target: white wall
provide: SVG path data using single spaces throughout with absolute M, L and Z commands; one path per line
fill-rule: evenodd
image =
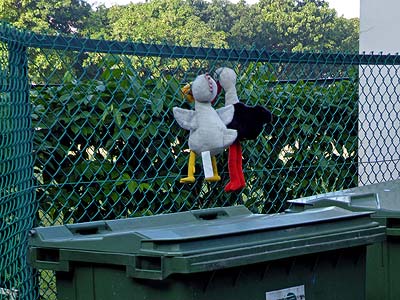
M 372 51 L 376 52 L 393 53 L 400 52 L 399 28 L 400 24 L 400 0 L 360 0 L 360 51 L 370 52 Z
M 400 178 L 400 105 L 399 101 L 400 95 L 400 66 L 381 65 L 369 66 L 360 66 L 359 107 L 359 165 L 358 169 L 359 175 L 359 185 L 363 185 Z M 360 51 L 388 54 L 394 54 L 400 51 L 400 0 L 360 0 Z

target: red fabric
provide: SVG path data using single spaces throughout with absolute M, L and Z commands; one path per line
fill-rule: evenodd
M 230 177 L 230 181 L 228 183 L 225 187 L 225 192 L 234 192 L 242 189 L 246 186 L 242 166 L 242 151 L 241 146 L 239 141 L 237 141 L 229 147 L 228 162 L 228 168 Z

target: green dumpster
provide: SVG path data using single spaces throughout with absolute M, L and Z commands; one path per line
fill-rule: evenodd
M 384 227 L 372 220 L 368 212 L 355 212 L 335 207 L 312 209 L 296 214 L 283 214 L 269 215 L 253 214 L 243 206 L 236 206 L 154 216 L 49 227 L 37 227 L 30 232 L 29 262 L 37 269 L 55 270 L 58 300 L 148 299 L 153 300 L 220 300 L 224 298 L 232 300 L 268 300 L 287 299 L 328 300 L 339 299 L 344 300 L 365 299 L 365 258 L 367 245 L 384 239 Z
M 372 245 L 367 248 L 367 265 L 366 292 L 368 300 L 396 300 L 400 299 L 400 284 L 397 282 L 400 275 L 400 180 L 395 180 L 329 193 L 292 200 L 290 200 L 291 206 L 288 212 L 299 212 L 309 208 L 326 207 L 333 205 L 354 211 L 373 211 L 372 217 L 382 225 L 387 226 L 386 233 L 387 237 L 385 241 Z

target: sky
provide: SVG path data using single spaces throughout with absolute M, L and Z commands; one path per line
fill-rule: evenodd
M 360 0 L 326 0 L 331 8 L 335 8 L 339 16 L 343 16 L 347 18 L 359 17 L 360 9 Z M 92 0 L 91 3 L 101 4 L 102 3 L 107 6 L 111 6 L 113 4 L 118 4 L 122 5 L 127 4 L 131 2 L 142 2 L 139 0 Z M 257 0 L 246 0 L 247 3 L 252 4 L 257 2 Z M 238 2 L 238 0 L 229 0 L 232 2 Z

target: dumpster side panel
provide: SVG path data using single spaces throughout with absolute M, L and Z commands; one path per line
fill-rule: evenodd
M 357 187 L 351 189 L 307 197 L 288 201 L 294 205 L 287 212 L 299 212 L 317 207 L 329 207 L 333 205 L 354 211 L 369 211 L 373 212 L 372 217 L 374 220 L 387 227 L 386 232 L 387 241 L 371 245 L 367 248 L 366 293 L 367 300 L 375 300 L 379 299 L 392 300 L 396 300 L 400 299 L 400 286 L 399 282 L 400 266 L 400 180 L 394 180 L 365 186 Z
M 242 300 L 267 300 L 267 293 L 277 290 L 303 286 L 307 300 L 344 300 L 365 299 L 365 246 L 362 246 L 299 256 L 256 264 L 207 272 L 187 274 L 175 274 L 164 280 L 154 280 L 131 278 L 126 276 L 126 270 L 117 266 L 93 264 L 78 264 L 73 266 L 74 275 L 57 272 L 61 276 L 57 276 L 57 287 L 60 291 L 58 300 L 107 300 L 126 299 L 143 300 L 147 299 L 156 300 L 219 300 L 223 299 Z
M 387 264 L 388 272 L 389 280 L 388 278 L 389 299 L 393 300 L 395 299 L 399 299 L 400 291 L 399 277 L 400 269 L 400 242 L 399 237 L 388 237 L 387 247 L 388 259 Z
M 58 300 L 90 300 L 135 299 L 168 300 L 188 300 L 193 299 L 191 286 L 183 285 L 189 283 L 186 281 L 180 282 L 169 279 L 161 281 L 157 280 L 150 280 L 131 278 L 126 275 L 126 270 L 124 266 L 101 264 L 82 263 L 72 266 L 73 271 L 68 273 L 64 272 L 57 272 L 57 282 Z
M 296 257 L 273 261 L 266 263 L 249 266 L 245 268 L 235 268 L 216 271 L 213 279 L 208 283 L 203 295 L 200 299 L 220 300 L 223 293 L 225 299 L 238 299 L 243 300 L 247 299 L 262 300 L 268 299 L 267 295 L 273 291 L 304 286 L 306 298 L 307 300 L 360 299 L 364 299 L 365 295 L 364 291 L 365 277 L 363 269 L 365 266 L 365 251 L 359 248 L 357 249 L 352 249 L 340 250 Z M 352 289 L 347 289 L 350 284 Z M 285 298 L 289 299 L 287 294 Z
M 366 286 L 367 300 L 386 299 L 392 299 L 389 296 L 388 282 L 389 278 L 389 270 L 390 266 L 388 266 L 388 252 L 390 248 L 387 242 L 381 242 L 383 243 L 378 243 L 368 246 L 367 250 L 366 273 Z
M 399 299 L 400 291 L 399 279 L 400 261 L 400 241 L 398 237 L 394 237 L 388 236 L 387 241 L 368 246 L 367 255 L 366 285 L 367 295 L 367 300 L 386 299 L 391 300 L 395 300 Z
M 57 299 L 80 300 L 86 299 L 87 300 L 96 300 L 95 290 L 94 273 L 95 271 L 93 267 L 86 264 L 82 264 L 78 268 L 74 268 L 72 272 L 56 272 L 57 294 L 58 295 Z

